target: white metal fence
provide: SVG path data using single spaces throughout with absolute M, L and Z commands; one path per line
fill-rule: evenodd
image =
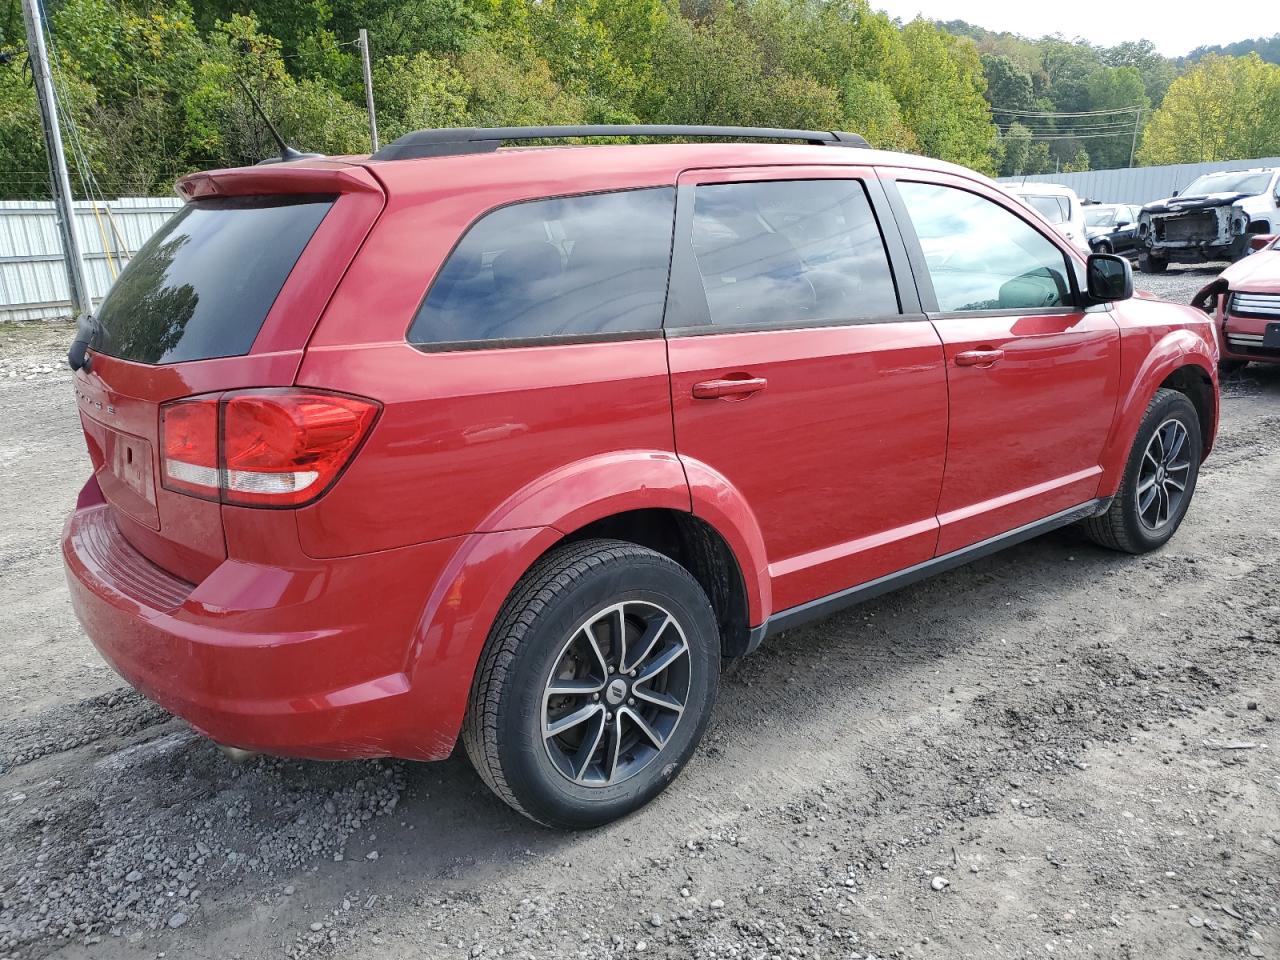
M 0 200 L 0 321 L 50 319 L 72 315 L 55 210 L 52 201 Z M 176 198 L 126 198 L 100 203 L 76 201 L 75 226 L 84 257 L 89 294 L 95 304 L 100 301 L 130 256 L 183 204 Z
M 1110 203 L 1146 203 L 1170 197 L 1176 191 L 1181 191 L 1199 175 L 1220 171 L 1237 171 L 1263 167 L 1280 167 L 1280 157 L 1146 167 L 1000 178 L 1001 183 L 1044 182 L 1060 184 L 1072 188 L 1080 197 Z

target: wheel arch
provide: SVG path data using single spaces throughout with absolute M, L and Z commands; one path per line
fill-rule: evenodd
M 708 596 L 721 631 L 722 651 L 726 657 L 737 657 L 749 652 L 751 636 L 750 616 L 746 582 L 739 562 L 728 542 L 713 525 L 689 512 L 649 508 L 613 514 L 594 521 L 568 534 L 549 549 L 581 540 L 600 538 L 619 540 L 649 548 L 668 557 L 690 572 Z
M 1185 364 L 1171 371 L 1157 387 L 1171 389 L 1186 395 L 1195 408 L 1201 431 L 1202 443 L 1202 457 L 1207 456 L 1212 448 L 1217 416 L 1217 395 L 1212 378 L 1206 370 L 1197 364 Z
M 548 552 L 573 540 L 602 535 L 647 546 L 680 561 L 706 590 L 723 629 L 724 651 L 730 656 L 748 652 L 761 631 L 751 629 L 767 618 L 771 599 L 761 534 L 741 494 L 714 472 L 662 451 L 624 451 L 570 464 L 527 485 L 494 510 L 475 533 L 463 538 L 446 568 L 434 577 L 407 652 L 405 669 L 418 708 L 439 718 L 437 725 L 451 739 L 461 726 L 473 678 L 492 625 L 521 578 Z
M 1118 491 L 1131 447 L 1146 409 L 1158 389 L 1165 387 L 1184 393 L 1196 408 L 1202 435 L 1202 460 L 1211 451 L 1216 434 L 1218 415 L 1217 359 L 1213 347 L 1194 331 L 1185 328 L 1171 331 L 1150 348 L 1121 398 L 1100 462 L 1103 468 L 1098 496 L 1112 496 Z

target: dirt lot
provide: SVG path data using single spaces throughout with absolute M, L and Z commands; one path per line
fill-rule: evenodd
M 714 726 L 693 765 L 661 799 L 629 820 L 586 835 L 564 835 L 533 827 L 489 796 L 461 756 L 437 765 L 255 761 L 239 766 L 120 684 L 82 636 L 67 603 L 56 537 L 88 468 L 61 359 L 67 329 L 0 327 L 0 813 L 0 956 L 247 958 L 332 954 L 348 957 L 1110 958 L 1280 957 L 1280 368 L 1252 368 L 1226 386 L 1221 437 L 1183 529 L 1167 549 L 1142 559 L 1103 552 L 1066 530 L 775 640 L 726 676 Z M 1138 284 L 1185 301 L 1213 272 L 1178 268 Z

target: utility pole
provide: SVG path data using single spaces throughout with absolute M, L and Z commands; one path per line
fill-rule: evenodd
M 379 148 L 379 142 L 376 119 L 376 114 L 372 82 L 368 34 L 366 28 L 360 28 L 358 42 L 361 52 L 363 75 L 371 140 L 372 151 L 376 152 Z
M 1133 168 L 1136 155 L 1136 142 L 1139 132 L 1140 119 L 1142 114 L 1142 108 L 1138 106 L 1135 110 L 1135 123 L 1131 148 L 1131 153 L 1129 167 Z
M 72 307 L 77 315 L 88 312 L 91 307 L 81 251 L 75 227 L 75 218 L 71 188 L 61 136 L 56 99 L 43 32 L 43 23 L 38 0 L 21 0 L 28 42 L 28 52 L 42 125 L 50 173 L 51 188 L 58 215 L 64 262 Z

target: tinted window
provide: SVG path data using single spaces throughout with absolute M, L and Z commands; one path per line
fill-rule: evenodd
M 1023 200 L 1053 223 L 1065 223 L 1069 218 L 1069 206 L 1066 198 L 1055 196 L 1033 195 L 1023 195 Z
M 438 274 L 411 327 L 409 340 L 421 344 L 648 331 L 660 329 L 667 282 L 674 208 L 674 190 L 668 187 L 518 203 L 489 213 L 469 230 Z
M 922 247 L 940 310 L 945 312 L 1044 308 L 1071 304 L 1072 292 L 1065 254 L 1036 228 L 1000 205 L 968 191 L 932 184 L 899 182 L 899 189 Z
M 119 277 L 98 309 L 99 331 L 92 346 L 98 351 L 124 359 L 154 364 L 247 354 L 293 266 L 333 202 L 331 197 L 255 197 L 203 200 L 189 203 L 146 242 Z
M 712 324 L 730 326 L 791 322 L 799 323 L 884 316 L 900 312 L 895 286 L 880 232 L 861 182 L 848 180 L 811 180 L 704 185 L 696 188 L 692 243 Z

